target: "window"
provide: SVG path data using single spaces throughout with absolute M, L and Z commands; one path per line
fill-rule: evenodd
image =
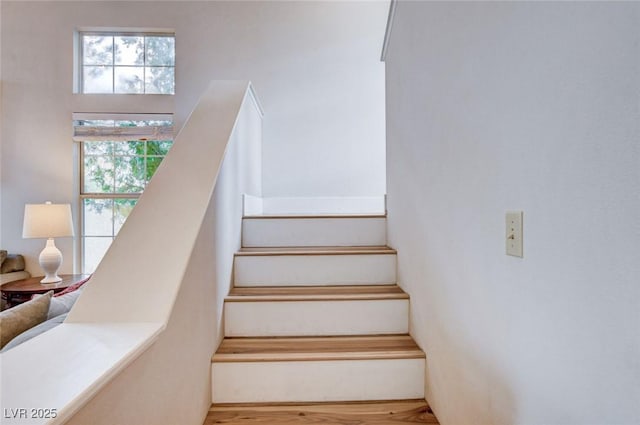
M 93 272 L 135 205 L 138 199 L 172 145 L 172 122 L 164 117 L 152 117 L 140 115 L 127 119 L 97 119 L 93 116 L 85 117 L 81 114 L 76 114 L 74 124 L 74 140 L 80 141 L 80 174 L 81 248 L 81 265 L 83 274 Z
M 79 34 L 80 93 L 171 94 L 175 94 L 175 36 L 171 34 L 134 33 L 83 32 Z

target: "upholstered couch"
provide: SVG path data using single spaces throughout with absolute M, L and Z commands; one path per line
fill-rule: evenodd
M 1 353 L 21 344 L 36 336 L 57 326 L 63 322 L 82 291 L 84 283 L 88 282 L 89 276 L 87 278 L 67 288 L 63 291 L 54 295 L 52 290 L 45 294 L 35 296 L 29 301 L 0 312 L 0 345 Z
M 25 270 L 25 262 L 23 256 L 18 254 L 10 254 L 5 250 L 0 250 L 0 286 L 6 283 L 22 279 L 26 279 L 32 276 Z M 0 310 L 5 310 L 4 300 L 2 300 L 2 304 L 0 304 Z

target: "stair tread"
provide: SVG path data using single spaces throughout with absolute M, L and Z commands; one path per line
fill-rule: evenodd
M 272 286 L 250 287 L 233 287 L 225 301 L 233 302 L 282 301 L 361 300 L 402 299 L 407 299 L 410 297 L 397 285 L 345 285 L 341 286 Z
M 365 214 L 356 213 L 352 214 L 284 214 L 277 214 L 247 215 L 243 216 L 243 219 L 330 219 L 353 218 L 386 218 L 386 215 L 382 214 Z
M 210 409 L 203 425 L 222 423 L 230 425 L 239 425 L 260 423 L 297 424 L 351 424 L 356 423 L 374 425 L 411 423 L 438 424 L 437 419 L 424 399 L 412 400 L 350 402 L 298 403 L 271 403 L 213 404 Z
M 309 247 L 244 247 L 235 253 L 236 256 L 255 256 L 278 255 L 329 255 L 368 254 L 397 254 L 396 250 L 384 245 L 382 246 L 331 246 Z
M 417 345 L 411 336 L 406 335 L 344 336 L 318 337 L 272 337 L 250 338 L 225 338 L 212 359 L 215 362 L 289 361 L 381 359 L 405 359 L 424 358 L 425 354 Z

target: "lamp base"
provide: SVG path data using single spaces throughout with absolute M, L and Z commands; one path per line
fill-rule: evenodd
M 63 280 L 56 274 L 62 262 L 62 253 L 55 245 L 53 238 L 48 238 L 45 248 L 41 252 L 39 256 L 39 264 L 45 273 L 45 277 L 39 283 L 56 283 Z
M 52 276 L 48 276 L 48 275 L 39 282 L 42 284 L 48 284 L 57 283 L 62 281 L 62 278 L 57 275 L 57 272 L 56 274 Z

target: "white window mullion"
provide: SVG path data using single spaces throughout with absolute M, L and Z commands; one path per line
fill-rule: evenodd
M 115 49 L 115 37 L 111 36 L 112 48 L 112 65 L 111 63 L 112 71 L 112 93 L 115 93 L 115 87 L 116 89 L 115 82 L 115 58 L 116 54 Z
M 81 51 L 77 53 L 79 74 L 77 81 L 80 92 L 89 94 L 110 93 L 116 93 L 116 67 L 142 67 L 142 90 L 125 88 L 122 93 L 133 94 L 145 94 L 149 93 L 166 95 L 175 95 L 175 34 L 166 32 L 140 31 L 113 32 L 105 31 L 83 31 L 78 33 L 79 41 L 76 45 Z M 120 37 L 134 37 L 142 40 L 142 60 L 127 60 L 128 54 L 124 56 L 125 60 L 117 65 L 115 39 Z M 87 43 L 89 37 L 93 37 L 99 43 L 110 39 L 112 56 L 110 61 L 103 60 L 104 51 L 89 49 L 90 44 Z M 159 80 L 153 80 L 154 75 L 150 74 L 149 79 L 155 87 L 148 92 L 145 84 L 149 66 L 162 66 L 172 70 L 171 75 L 162 73 L 158 76 Z M 147 60 L 147 43 L 149 39 L 156 39 L 155 42 L 162 44 L 162 48 L 155 52 L 156 62 L 152 65 Z M 111 76 L 111 90 L 108 92 L 108 82 L 104 73 L 99 73 L 96 68 L 94 73 L 85 79 L 84 71 L 86 67 L 93 67 L 95 66 L 110 68 Z M 89 50 L 87 55 L 84 54 L 85 48 Z

